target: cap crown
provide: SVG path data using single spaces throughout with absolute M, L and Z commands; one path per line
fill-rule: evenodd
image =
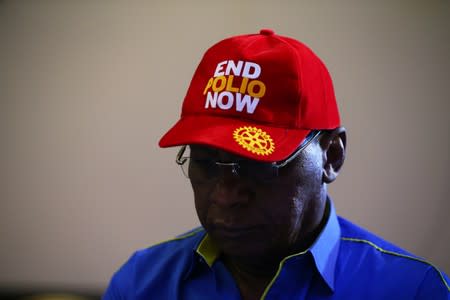
M 236 118 L 254 123 L 269 125 L 275 127 L 305 129 L 331 129 L 339 126 L 340 121 L 331 78 L 323 62 L 306 46 L 297 40 L 273 34 L 271 30 L 263 30 L 258 34 L 242 35 L 229 38 L 221 41 L 207 50 L 194 74 L 183 103 L 182 116 L 203 115 Z
M 276 35 L 270 30 L 265 29 L 256 34 L 236 36 L 221 41 L 207 50 L 194 74 L 183 103 L 181 118 L 176 123 L 160 140 L 159 145 L 165 147 L 181 145 L 200 144 L 223 150 L 253 160 L 272 162 L 284 160 L 295 151 L 311 130 L 333 129 L 340 126 L 340 121 L 331 78 L 324 64 L 307 46 L 292 38 Z

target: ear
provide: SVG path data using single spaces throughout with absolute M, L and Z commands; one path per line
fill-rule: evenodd
M 325 132 L 320 140 L 320 144 L 323 151 L 323 174 L 322 178 L 323 182 L 329 184 L 335 180 L 344 162 L 346 154 L 346 131 L 344 127 L 340 127 L 333 130 Z

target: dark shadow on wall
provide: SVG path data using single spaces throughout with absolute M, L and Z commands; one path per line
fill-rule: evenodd
M 0 300 L 97 300 L 101 299 L 103 291 L 97 290 L 83 290 L 79 291 L 71 290 L 49 289 L 34 289 L 36 290 L 26 289 L 22 290 L 18 289 L 0 288 Z

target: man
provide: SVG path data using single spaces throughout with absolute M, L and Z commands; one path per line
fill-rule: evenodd
M 182 146 L 176 160 L 192 183 L 196 210 L 202 227 L 174 239 L 135 253 L 113 277 L 103 299 L 450 299 L 448 277 L 435 267 L 336 215 L 333 204 L 327 193 L 327 185 L 335 180 L 345 160 L 346 132 L 341 125 L 331 79 L 325 65 L 307 46 L 293 39 L 278 35 L 264 28 L 260 33 L 233 37 L 217 43 L 206 52 L 195 73 L 183 104 L 181 118 L 160 140 L 160 147 Z

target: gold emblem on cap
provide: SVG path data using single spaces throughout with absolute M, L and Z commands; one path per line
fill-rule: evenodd
M 236 129 L 233 133 L 233 137 L 236 142 L 245 149 L 255 154 L 265 156 L 273 153 L 275 149 L 274 143 L 271 137 L 264 131 L 258 128 L 254 127 L 244 126 Z

